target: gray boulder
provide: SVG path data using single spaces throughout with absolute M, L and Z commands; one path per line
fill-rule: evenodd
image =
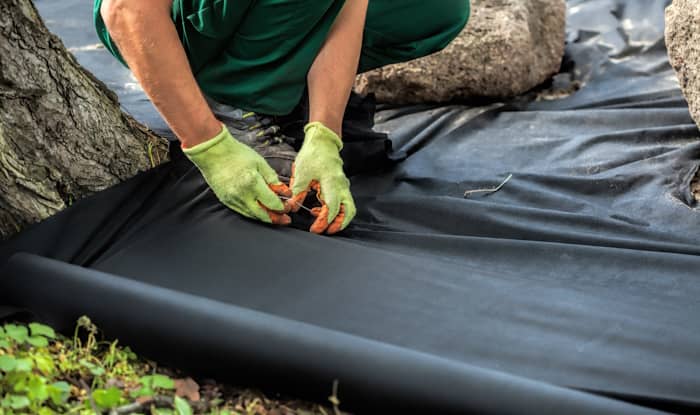
M 405 63 L 397 64 L 374 70 L 358 76 L 354 89 L 361 94 L 373 92 L 381 102 L 401 103 L 442 102 L 457 98 L 484 97 L 504 98 L 521 94 L 544 82 L 559 70 L 564 51 L 566 10 L 565 0 L 472 0 L 472 14 L 466 28 L 446 49 L 435 54 Z
M 694 120 L 700 125 L 700 0 L 675 0 L 666 10 L 666 26 L 665 30 L 666 44 L 671 64 L 677 74 L 681 88 L 685 97 L 688 102 L 691 114 Z

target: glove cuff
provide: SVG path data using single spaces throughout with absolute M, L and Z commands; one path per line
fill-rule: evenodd
M 184 155 L 185 153 L 188 157 L 195 156 L 204 152 L 215 146 L 225 140 L 232 137 L 226 126 L 223 123 L 221 132 L 214 137 L 208 140 L 189 148 L 182 148 Z
M 337 148 L 340 153 L 343 147 L 343 143 L 341 139 L 334 131 L 330 129 L 320 122 L 313 122 L 306 125 L 304 129 L 305 135 L 308 137 L 310 133 L 308 132 L 313 129 L 317 129 L 319 135 L 329 139 Z

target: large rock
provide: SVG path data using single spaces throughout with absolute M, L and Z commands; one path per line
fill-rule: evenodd
M 444 50 L 435 54 L 409 62 L 384 67 L 358 76 L 355 87 L 358 93 L 374 92 L 379 101 L 397 103 L 442 102 L 457 98 L 486 97 L 502 98 L 517 95 L 527 91 L 548 79 L 559 70 L 564 51 L 566 10 L 565 0 L 472 0 L 472 14 L 465 30 Z
M 688 102 L 691 114 L 696 122 L 700 125 L 700 0 L 675 0 L 666 10 L 666 27 L 665 31 L 666 43 L 671 64 L 676 72 L 684 95 Z

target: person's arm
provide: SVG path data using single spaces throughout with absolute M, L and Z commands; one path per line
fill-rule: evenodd
M 347 0 L 334 23 L 308 74 L 308 86 L 310 105 L 310 122 L 320 122 L 341 137 L 343 117 L 354 81 L 356 77 L 359 63 L 366 17 L 369 0 Z
M 350 183 L 343 171 L 343 163 L 339 153 L 343 146 L 342 139 L 342 126 L 344 113 L 356 74 L 360 57 L 365 23 L 369 0 L 353 0 L 345 2 L 311 68 L 307 76 L 310 105 L 310 123 L 306 126 L 304 143 L 295 161 L 292 185 L 293 198 L 287 203 L 289 209 L 297 211 L 311 188 L 317 190 L 323 207 L 313 212 L 317 217 L 310 229 L 311 232 L 333 234 L 339 232 L 347 227 L 356 214 L 356 207 L 350 189 Z
M 185 154 L 198 168 L 214 193 L 225 206 L 247 217 L 274 224 L 287 225 L 292 221 L 284 212 L 286 208 L 278 195 L 291 196 L 289 191 L 263 157 L 231 136 L 227 128 L 218 121 L 209 107 L 193 75 L 186 55 L 170 16 L 171 0 L 104 0 L 100 12 L 107 28 L 125 60 L 148 96 L 181 142 Z
M 122 55 L 147 95 L 186 149 L 218 135 L 222 127 L 207 104 L 192 73 L 190 66 L 170 14 L 172 0 L 104 0 L 100 11 L 105 24 Z

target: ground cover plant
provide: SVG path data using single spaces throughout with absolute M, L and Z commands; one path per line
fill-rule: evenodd
M 39 323 L 21 324 L 8 323 L 0 326 L 0 415 L 50 415 L 54 414 L 103 415 L 141 414 L 146 415 L 304 415 L 317 414 L 324 415 L 340 415 L 339 402 L 334 391 L 328 407 L 299 401 L 267 398 L 262 392 L 231 387 L 208 380 L 197 381 L 138 356 L 126 346 L 120 345 L 118 341 L 102 341 L 97 327 L 85 316 L 78 321 L 72 338 L 57 333 L 50 327 Z

